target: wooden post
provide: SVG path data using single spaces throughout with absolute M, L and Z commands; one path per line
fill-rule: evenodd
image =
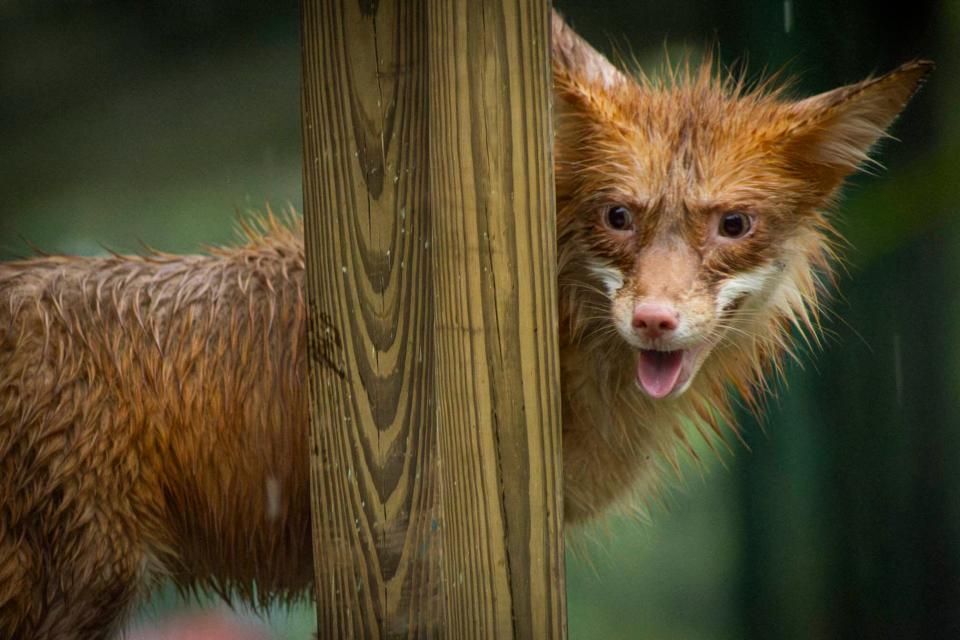
M 544 0 L 302 0 L 304 191 L 308 286 L 314 556 L 319 638 L 404 636 L 561 638 L 565 636 L 555 235 L 549 49 L 549 4 Z

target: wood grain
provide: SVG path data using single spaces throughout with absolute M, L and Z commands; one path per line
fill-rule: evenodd
M 312 477 L 317 608 L 320 638 L 410 636 L 560 638 L 565 636 L 556 297 L 556 271 L 549 60 L 549 5 L 543 0 L 302 0 L 303 65 L 304 198 L 308 276 Z

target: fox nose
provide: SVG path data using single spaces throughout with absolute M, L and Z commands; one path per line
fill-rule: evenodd
M 649 338 L 654 339 L 670 333 L 677 329 L 680 314 L 672 307 L 664 304 L 648 303 L 635 305 L 633 315 L 633 326 L 635 330 Z

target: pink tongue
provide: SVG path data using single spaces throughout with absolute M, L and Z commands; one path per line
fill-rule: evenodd
M 661 398 L 667 395 L 674 389 L 680 374 L 683 354 L 683 350 L 669 351 L 641 350 L 637 365 L 637 377 L 644 390 L 653 398 Z

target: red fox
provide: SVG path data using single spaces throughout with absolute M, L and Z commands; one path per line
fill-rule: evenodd
M 103 639 L 117 632 L 131 606 L 159 579 L 261 599 L 301 594 L 312 582 L 307 431 L 303 238 L 301 224 L 267 217 L 243 246 L 213 250 L 208 255 L 86 258 L 43 256 L 0 266 L 0 638 Z M 827 211 L 844 177 L 860 166 L 933 66 L 927 62 L 909 62 L 889 74 L 797 101 L 769 84 L 754 88 L 717 73 L 709 63 L 656 81 L 615 68 L 554 15 L 552 27 L 563 425 L 565 521 L 574 524 L 596 517 L 655 481 L 656 459 L 671 455 L 689 423 L 707 430 L 728 419 L 732 393 L 754 405 L 791 347 L 791 326 L 815 336 L 821 279 L 829 277 L 836 247 Z

